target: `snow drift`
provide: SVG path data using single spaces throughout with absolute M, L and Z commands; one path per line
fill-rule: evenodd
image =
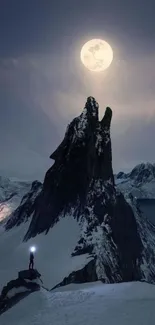
M 117 284 L 104 285 L 98 282 L 89 284 L 77 285 L 72 284 L 57 290 L 51 293 L 43 289 L 30 295 L 4 314 L 0 316 L 0 321 L 1 325 L 45 325 L 49 324 L 60 325 L 83 325 L 87 324 L 92 325 L 96 324 L 97 325 L 131 325 L 129 324 L 138 325 L 154 325 L 155 315 L 155 286 L 148 284 L 138 282 Z

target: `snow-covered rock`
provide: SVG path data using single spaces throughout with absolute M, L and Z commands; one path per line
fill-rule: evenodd
M 155 315 L 155 286 L 149 284 L 136 282 L 130 283 L 112 284 L 104 285 L 99 282 L 94 283 L 74 284 L 59 288 L 52 292 L 48 292 L 43 289 L 30 295 L 24 299 L 18 304 L 0 316 L 0 324 L 3 325 L 52 325 L 83 325 L 87 324 L 92 325 L 117 325 L 115 324 L 124 325 L 154 325 Z
M 130 193 L 134 196 L 138 198 L 155 198 L 155 164 L 147 163 L 142 163 L 138 165 L 130 172 L 128 173 L 119 172 L 115 177 L 115 181 L 118 188 L 124 193 Z
M 31 182 L 29 181 L 25 181 L 15 180 L 13 179 L 0 176 L 0 222 L 11 214 L 19 205 L 24 195 L 30 190 L 31 186 Z
M 34 181 L 31 185 L 31 187 L 30 189 L 23 197 L 18 208 L 12 212 L 12 213 L 7 221 L 5 225 L 5 229 L 7 230 L 11 228 L 15 225 L 19 225 L 23 222 L 26 222 L 29 218 L 34 210 L 36 201 L 36 199 L 41 191 L 42 189 L 42 183 L 38 181 Z
M 20 271 L 18 274 L 18 278 L 7 283 L 7 285 L 3 287 L 0 297 L 0 315 L 17 303 L 19 301 L 24 298 L 29 294 L 35 291 L 36 291 L 40 290 L 41 284 L 42 284 L 40 278 L 41 276 L 37 270 L 23 270 L 25 271 Z

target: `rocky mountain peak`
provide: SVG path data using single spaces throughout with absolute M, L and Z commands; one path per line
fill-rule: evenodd
M 85 110 L 86 110 L 88 115 L 91 116 L 97 117 L 96 118 L 98 121 L 98 113 L 99 105 L 96 101 L 95 98 L 90 96 L 89 98 L 88 96 L 85 106 Z
M 65 283 L 74 279 L 78 281 L 77 277 L 85 279 L 85 274 L 89 275 L 89 281 L 101 279 L 105 282 L 137 281 L 143 279 L 154 281 L 155 277 L 154 259 L 155 235 L 153 226 L 147 220 L 143 219 L 141 214 L 132 197 L 126 196 L 126 201 L 123 195 L 115 186 L 112 165 L 112 160 L 110 130 L 112 115 L 111 109 L 107 107 L 104 117 L 100 122 L 98 119 L 98 105 L 93 97 L 88 97 L 83 112 L 71 122 L 67 128 L 64 138 L 62 142 L 51 156 L 54 160 L 54 164 L 46 173 L 43 185 L 35 197 L 30 192 L 27 198 L 16 211 L 14 215 L 14 219 L 17 225 L 26 220 L 32 215 L 31 223 L 24 238 L 25 241 L 43 232 L 47 233 L 58 222 L 64 217 L 74 218 L 80 228 L 80 232 L 79 239 L 71 255 L 74 256 L 87 253 L 92 259 L 91 263 L 79 271 L 78 275 L 71 273 Z M 149 264 L 149 269 L 144 267 Z M 30 198 L 33 203 L 30 206 Z M 10 219 L 9 228 L 12 223 Z
M 88 97 L 84 108 L 82 112 L 78 117 L 74 118 L 72 122 L 68 125 L 65 135 L 64 139 L 62 142 L 55 151 L 51 154 L 50 158 L 56 161 L 63 160 L 65 155 L 67 160 L 68 158 L 70 153 L 73 148 L 77 142 L 77 146 L 84 146 L 90 136 L 92 136 L 95 130 L 98 120 L 98 109 L 99 105 L 93 97 Z
M 149 163 L 141 163 L 134 168 L 129 175 L 130 178 L 135 180 L 137 183 L 148 182 L 155 178 L 155 166 L 153 164 Z
M 30 294 L 36 291 L 40 290 L 42 284 L 42 280 L 40 279 L 41 275 L 37 270 L 33 269 L 34 270 L 25 270 L 18 272 L 18 278 L 15 279 L 8 282 L 6 286 L 4 286 L 0 295 L 0 315 L 8 310 L 18 303 L 18 302 L 26 297 Z
M 125 181 L 132 181 L 132 183 L 136 186 L 141 186 L 146 183 L 148 183 L 155 180 L 155 164 L 152 164 L 148 162 L 146 163 L 141 163 L 137 165 L 128 173 L 120 172 L 116 175 L 116 179 L 121 179 Z
M 101 123 L 102 127 L 109 128 L 110 128 L 110 125 L 112 117 L 112 111 L 110 107 L 107 107 L 105 113 L 104 117 L 102 118 Z
M 44 182 L 42 192 L 41 192 L 38 206 L 35 211 L 31 226 L 34 230 L 29 232 L 34 235 L 38 232 L 47 231 L 57 219 L 59 215 L 69 212 L 72 207 L 76 210 L 77 215 L 80 215 L 84 208 L 87 200 L 88 193 L 90 186 L 97 186 L 94 184 L 100 184 L 105 181 L 108 181 L 113 187 L 114 181 L 112 167 L 111 140 L 110 137 L 110 125 L 112 116 L 112 112 L 110 108 L 106 109 L 105 114 L 101 122 L 98 119 L 98 112 L 99 106 L 94 97 L 88 97 L 82 113 L 71 122 L 67 128 L 64 139 L 50 157 L 55 160 L 54 165 L 47 171 Z

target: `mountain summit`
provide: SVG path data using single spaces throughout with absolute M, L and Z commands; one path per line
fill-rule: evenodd
M 80 116 L 73 120 L 68 127 L 63 141 L 50 157 L 55 161 L 54 165 L 47 171 L 44 182 L 43 187 L 34 215 L 30 228 L 25 238 L 27 239 L 41 232 L 45 231 L 47 232 L 53 224 L 57 221 L 60 214 L 70 213 L 72 208 L 74 208 L 74 216 L 79 217 L 83 212 L 87 203 L 88 197 L 88 193 L 94 191 L 94 187 L 102 188 L 103 182 L 105 182 L 107 189 L 107 191 L 114 192 L 114 181 L 112 167 L 111 142 L 110 137 L 110 125 L 112 114 L 111 108 L 107 108 L 104 117 L 100 123 L 98 119 L 98 104 L 93 97 L 88 97 L 88 98 L 83 111 Z
M 155 246 L 155 229 L 148 221 L 143 218 L 132 196 L 126 196 L 126 200 L 120 191 L 116 189 L 112 167 L 112 154 L 111 147 L 110 128 L 112 116 L 112 110 L 107 106 L 103 119 L 99 122 L 98 113 L 99 105 L 93 97 L 88 97 L 82 113 L 71 122 L 67 128 L 63 141 L 53 153 L 50 158 L 54 160 L 54 164 L 46 173 L 42 189 L 33 203 L 33 209 L 31 221 L 24 239 L 25 242 L 44 232 L 46 234 L 54 230 L 56 226 L 63 219 L 67 218 L 76 220 L 80 228 L 80 237 L 72 253 L 73 257 L 86 254 L 90 255 L 91 261 L 84 268 L 66 275 L 63 283 L 83 281 L 92 281 L 100 279 L 104 282 L 114 282 L 142 280 L 154 282 L 155 278 L 155 264 L 152 262 L 155 258 L 154 250 Z M 12 221 L 6 224 L 6 229 L 11 228 L 19 224 L 18 213 L 15 212 L 16 218 L 12 216 Z M 27 221 L 31 214 L 19 217 L 23 220 Z M 29 208 L 31 203 L 29 200 Z
M 138 186 L 142 186 L 143 184 L 148 183 L 155 179 L 155 164 L 153 164 L 146 162 L 148 163 L 143 163 L 139 164 L 133 168 L 131 172 L 126 174 L 122 172 L 118 173 L 116 177 L 119 179 L 125 180 L 130 179 L 132 182 L 133 180 L 134 185 Z

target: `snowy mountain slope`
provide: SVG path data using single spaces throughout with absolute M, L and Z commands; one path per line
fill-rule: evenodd
M 93 281 L 95 273 L 97 279 L 106 283 L 115 282 L 122 282 L 142 280 L 155 282 L 155 228 L 143 217 L 138 209 L 137 204 L 128 193 L 123 194 L 115 187 L 112 165 L 112 155 L 111 148 L 110 127 L 112 116 L 111 108 L 106 109 L 105 114 L 102 120 L 98 121 L 98 105 L 93 97 L 89 97 L 81 115 L 73 120 L 68 127 L 63 141 L 51 156 L 54 161 L 53 165 L 46 173 L 42 189 L 34 202 L 33 209 L 28 212 L 24 210 L 21 214 L 16 210 L 9 220 L 6 227 L 7 233 L 1 234 L 4 244 L 6 238 L 23 229 L 20 235 L 20 245 L 15 237 L 15 244 L 11 257 L 5 257 L 5 264 L 3 278 L 10 275 L 5 271 L 14 260 L 18 270 L 25 266 L 27 258 L 26 252 L 32 243 L 38 245 L 37 261 L 37 268 L 44 277 L 45 283 L 50 288 L 65 279 L 65 284 L 73 282 L 72 271 L 76 271 L 76 281 L 80 281 L 85 278 L 84 274 L 89 265 L 89 281 Z M 66 227 L 61 228 L 62 222 L 69 223 Z M 31 200 L 27 199 L 26 204 L 31 205 Z M 19 218 L 23 222 L 19 227 Z M 71 243 L 65 244 L 72 239 Z M 88 265 L 91 259 L 92 263 Z M 76 230 L 78 227 L 78 235 Z
M 145 216 L 143 214 L 139 208 L 139 205 L 137 204 L 137 200 L 132 197 L 129 198 L 131 199 L 127 198 L 127 201 L 131 204 L 135 217 L 137 224 L 138 229 L 143 247 L 142 253 L 141 255 L 140 268 L 142 272 L 143 275 L 142 280 L 147 282 L 154 283 L 155 283 L 155 267 L 154 269 L 155 261 L 155 225 L 149 221 L 149 219 Z
M 10 231 L 6 232 L 3 226 L 0 227 L 0 257 L 1 261 L 0 268 L 0 290 L 9 280 L 16 278 L 18 271 L 22 269 L 28 268 L 29 260 L 29 249 L 31 245 L 35 245 L 37 249 L 35 260 L 35 266 L 40 273 L 41 273 L 44 286 L 50 289 L 65 278 L 64 277 L 73 271 L 82 268 L 91 258 L 87 255 L 72 257 L 71 254 L 80 236 L 80 229 L 77 221 L 68 216 L 60 220 L 60 222 L 55 225 L 47 235 L 41 234 L 31 239 L 27 242 L 23 242 L 23 239 L 28 227 L 30 221 L 23 223 L 19 226 L 14 228 Z
M 67 286 L 65 290 L 50 293 L 44 290 L 32 294 L 23 300 L 17 305 L 1 316 L 0 320 L 2 325 L 36 325 L 34 324 L 41 325 L 49 324 L 60 325 L 83 325 L 87 324 L 92 325 L 96 324 L 99 325 L 116 325 L 116 324 L 123 325 L 154 325 L 155 315 L 155 311 L 154 307 L 155 301 L 155 286 L 138 282 L 136 283 L 128 283 L 105 285 L 98 283 L 86 285 Z
M 35 182 L 32 182 L 30 190 L 24 195 L 22 199 L 18 208 L 12 212 L 12 213 L 8 219 L 7 221 L 6 219 L 5 228 L 6 230 L 10 228 L 15 221 L 16 225 L 20 225 L 22 222 L 26 222 L 31 216 L 32 213 L 35 207 L 35 204 L 36 200 L 40 193 L 42 189 L 42 183 L 38 181 L 33 181 Z
M 116 175 L 115 176 L 115 180 L 117 187 L 121 192 L 125 194 L 130 195 L 130 194 L 137 199 L 137 202 L 144 216 L 147 216 L 148 220 L 149 220 L 155 224 L 155 164 L 145 163 L 144 163 L 137 165 L 130 173 L 126 174 L 121 172 Z
M 24 195 L 29 191 L 31 187 L 31 183 L 30 181 L 26 181 L 14 180 L 13 179 L 0 176 L 0 221 L 1 221 L 10 215 L 19 205 Z
M 33 292 L 36 291 L 40 290 L 40 289 L 42 285 L 41 275 L 37 270 L 33 269 L 27 270 L 22 270 L 18 272 L 17 278 L 12 280 L 5 284 L 0 294 L 0 315 L 1 315 L 8 310 L 18 303 L 22 299 L 23 299 Z
M 124 193 L 132 193 L 132 195 L 138 198 L 155 198 L 155 164 L 147 163 L 142 163 L 138 165 L 131 171 L 132 172 L 126 174 L 122 172 L 118 173 L 115 177 L 115 181 L 118 188 Z

